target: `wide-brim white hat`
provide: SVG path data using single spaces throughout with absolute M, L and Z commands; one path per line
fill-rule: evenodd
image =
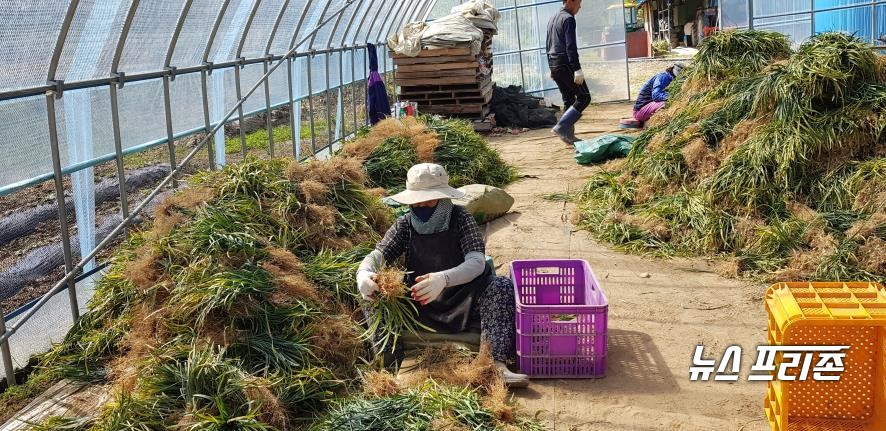
M 448 174 L 442 166 L 436 164 L 425 163 L 412 166 L 407 173 L 406 190 L 389 197 L 393 200 L 402 204 L 409 205 L 440 199 L 458 199 L 464 197 L 464 193 L 450 186 Z

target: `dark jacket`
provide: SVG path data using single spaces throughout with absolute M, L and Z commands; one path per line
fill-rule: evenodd
M 549 66 L 552 68 L 563 66 L 568 66 L 573 72 L 581 69 L 577 47 L 576 38 L 576 21 L 574 16 L 563 8 L 558 13 L 553 16 L 548 23 L 546 44 Z
M 669 95 L 666 89 L 675 77 L 670 73 L 665 71 L 656 75 L 645 83 L 638 95 L 633 110 L 637 111 L 650 102 L 662 102 L 668 100 Z
M 376 48 L 373 44 L 367 44 L 367 53 L 369 57 L 369 72 L 367 92 L 367 112 L 370 118 L 370 123 L 375 124 L 390 115 L 390 107 L 385 84 L 378 71 L 378 62 Z

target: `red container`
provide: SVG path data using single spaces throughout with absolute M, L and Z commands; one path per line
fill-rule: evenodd
M 586 260 L 561 259 L 557 260 L 520 260 L 511 262 L 510 274 L 515 286 L 516 308 L 517 352 L 521 372 L 536 378 L 600 378 L 605 376 L 607 347 L 607 327 L 608 301 Z

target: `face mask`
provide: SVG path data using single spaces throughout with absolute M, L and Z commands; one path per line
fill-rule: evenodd
M 411 207 L 411 211 L 417 218 L 423 222 L 427 222 L 432 216 L 436 210 L 436 206 L 434 207 Z

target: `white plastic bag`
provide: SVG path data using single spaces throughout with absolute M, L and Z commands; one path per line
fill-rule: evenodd
M 422 34 L 428 26 L 425 23 L 415 22 L 405 25 L 401 32 L 393 35 L 388 39 L 388 45 L 390 49 L 399 54 L 413 57 L 418 55 L 422 48 Z

